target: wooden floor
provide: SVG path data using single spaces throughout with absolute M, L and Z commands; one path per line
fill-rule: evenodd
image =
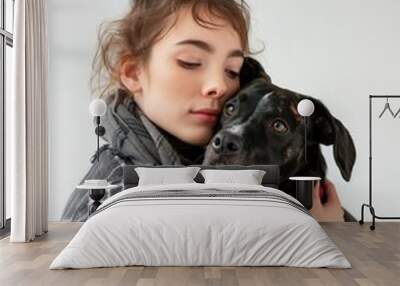
M 400 222 L 379 222 L 375 231 L 370 231 L 367 225 L 361 226 L 355 223 L 324 223 L 323 227 L 349 260 L 354 268 L 348 270 L 334 269 L 314 269 L 279 267 L 129 267 L 76 270 L 48 270 L 49 265 L 55 257 L 66 245 L 80 227 L 81 223 L 51 223 L 48 234 L 31 243 L 9 243 L 9 237 L 0 241 L 0 286 L 35 285 L 71 286 L 80 285 L 165 285 L 169 286 L 188 285 L 291 285 L 380 285 L 385 286 L 400 285 Z

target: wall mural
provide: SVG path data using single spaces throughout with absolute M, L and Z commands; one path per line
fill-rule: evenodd
M 113 24 L 112 28 L 101 31 L 101 41 L 96 59 L 98 75 L 105 71 L 110 80 L 99 90 L 107 105 L 107 112 L 101 119 L 101 125 L 105 127 L 103 138 L 107 143 L 92 157 L 92 165 L 87 174 L 82 174 L 82 182 L 89 179 L 105 179 L 112 183 L 120 183 L 122 178 L 122 168 L 123 164 L 148 165 L 189 165 L 193 164 L 214 165 L 226 164 L 232 165 L 275 164 L 280 166 L 280 189 L 293 196 L 296 188 L 290 176 L 317 176 L 323 179 L 315 184 L 314 204 L 311 213 L 319 220 L 353 221 L 353 217 L 342 207 L 333 182 L 326 178 L 327 165 L 321 150 L 321 145 L 332 145 L 336 163 L 344 180 L 349 181 L 356 158 L 356 151 L 350 132 L 340 120 L 335 117 L 319 99 L 276 86 L 261 64 L 250 55 L 232 57 L 227 73 L 230 78 L 225 85 L 213 67 L 217 67 L 216 55 L 211 56 L 210 47 L 197 39 L 187 39 L 186 35 L 203 35 L 216 50 L 227 51 L 246 40 L 239 32 L 234 39 L 229 31 L 208 29 L 199 25 L 189 14 L 185 14 L 161 40 L 152 46 L 151 56 L 146 57 L 148 70 L 139 70 L 140 63 L 126 59 L 140 50 L 141 41 L 134 42 L 128 35 L 126 28 L 135 21 L 135 15 L 130 14 Z M 73 190 L 61 216 L 64 220 L 85 221 L 88 217 L 89 198 L 85 192 Z M 297 105 L 303 99 L 310 99 L 316 108 L 309 119 L 307 130 L 304 119 L 297 110 Z M 137 39 L 140 31 L 132 29 L 128 32 Z M 178 47 L 170 45 L 179 39 L 186 39 Z M 177 61 L 171 61 L 172 48 L 177 55 Z M 112 190 L 111 195 L 120 192 L 122 188 Z M 153 25 L 150 29 L 156 30 L 161 25 Z M 143 44 L 152 39 L 148 39 L 142 38 Z M 144 73 L 137 71 L 149 71 L 149 77 Z M 308 138 L 304 144 L 305 130 Z

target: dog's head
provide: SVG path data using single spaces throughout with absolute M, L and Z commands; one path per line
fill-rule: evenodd
M 244 165 L 257 164 L 278 164 L 281 169 L 281 180 L 285 180 L 289 177 L 297 174 L 306 175 L 317 175 L 324 178 L 326 173 L 326 164 L 320 149 L 320 144 L 333 145 L 334 157 L 344 179 L 349 181 L 355 160 L 356 153 L 353 141 L 348 131 L 340 121 L 333 116 L 319 100 L 278 87 L 272 84 L 269 77 L 264 75 L 247 81 L 238 93 L 225 104 L 223 113 L 220 122 L 220 130 L 213 138 L 207 149 L 204 164 L 240 164 Z M 305 124 L 304 119 L 297 111 L 297 104 L 304 98 L 312 100 L 315 106 L 315 110 L 308 120 L 307 131 L 307 163 L 305 162 L 304 139 Z

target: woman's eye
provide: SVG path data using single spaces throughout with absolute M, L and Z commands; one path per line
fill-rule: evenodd
M 236 79 L 239 78 L 239 73 L 238 73 L 234 71 L 229 70 L 227 71 L 229 75 L 232 79 Z
M 288 128 L 285 122 L 281 120 L 277 120 L 273 122 L 272 126 L 275 131 L 282 134 L 287 132 L 288 130 Z
M 190 69 L 194 69 L 202 65 L 200 64 L 202 63 L 189 62 L 181 60 L 178 60 L 178 63 L 185 68 Z M 231 70 L 227 70 L 227 72 L 230 78 L 235 79 L 239 78 L 239 73 L 236 72 Z
M 236 110 L 235 105 L 231 104 L 233 103 L 229 103 L 225 105 L 224 110 L 224 115 L 228 116 L 229 117 L 233 115 L 235 111 Z
M 197 67 L 201 65 L 200 63 L 186 62 L 187 61 L 178 60 L 178 63 L 184 67 L 187 68 L 192 69 Z

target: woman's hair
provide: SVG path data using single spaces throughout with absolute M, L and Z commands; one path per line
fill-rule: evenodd
M 218 25 L 200 17 L 203 7 L 210 15 L 222 18 L 228 22 L 239 35 L 244 53 L 248 55 L 253 54 L 249 49 L 249 41 L 250 15 L 248 6 L 245 0 L 238 1 L 236 0 L 134 0 L 132 7 L 128 13 L 123 18 L 107 23 L 101 24 L 99 32 L 99 42 L 97 51 L 93 61 L 93 72 L 91 80 L 92 92 L 100 96 L 106 95 L 111 91 L 121 88 L 125 89 L 120 80 L 120 67 L 125 60 L 132 59 L 143 65 L 147 64 L 152 45 L 165 36 L 176 23 L 178 19 L 177 15 L 181 8 L 187 7 L 191 7 L 192 16 L 196 23 L 203 27 L 207 28 L 218 27 Z M 173 20 L 173 24 L 169 24 L 170 20 Z

